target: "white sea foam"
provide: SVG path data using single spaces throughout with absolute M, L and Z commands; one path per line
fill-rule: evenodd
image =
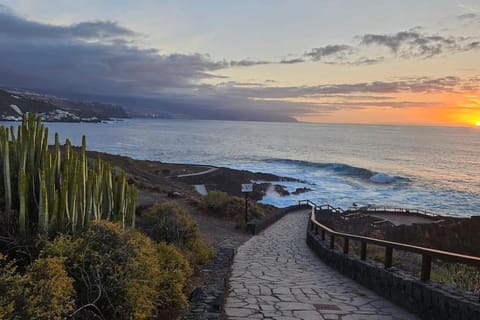
M 396 182 L 396 178 L 386 174 L 380 173 L 376 173 L 370 177 L 370 181 L 380 184 L 390 184 Z

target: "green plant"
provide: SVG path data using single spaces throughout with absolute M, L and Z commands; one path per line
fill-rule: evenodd
M 228 194 L 224 192 L 220 191 L 209 191 L 208 194 L 203 197 L 203 201 L 202 203 L 205 208 L 209 210 L 211 210 L 215 212 L 220 212 L 225 210 L 227 206 L 230 201 L 230 198 Z
M 139 228 L 157 242 L 165 242 L 177 246 L 188 258 L 192 264 L 201 264 L 205 263 L 213 257 L 213 252 L 205 243 L 202 239 L 197 225 L 190 217 L 187 211 L 173 202 L 157 204 L 145 210 L 139 219 L 137 224 Z
M 79 295 L 77 300 L 78 308 L 74 313 L 75 316 L 89 317 L 92 313 L 100 314 L 109 319 L 144 319 L 153 317 L 161 308 L 180 308 L 186 306 L 186 297 L 184 292 L 190 272 L 188 262 L 178 253 L 174 247 L 166 244 L 157 244 L 135 229 L 123 229 L 119 225 L 104 221 L 94 222 L 88 230 L 82 234 L 72 235 L 60 235 L 53 241 L 47 244 L 41 253 L 41 257 L 65 257 L 65 263 L 68 274 L 75 280 L 75 288 Z
M 25 318 L 35 320 L 52 319 L 50 320 L 65 319 L 69 312 L 73 311 L 75 292 L 73 286 L 73 279 L 68 276 L 65 270 L 62 258 L 51 258 L 37 259 L 33 264 L 28 267 L 26 273 L 25 307 L 24 308 Z
M 8 261 L 6 257 L 0 253 L 0 319 L 14 319 L 18 318 L 16 313 L 20 304 L 19 301 L 23 293 L 24 278 L 19 274 L 17 273 L 17 269 L 14 261 Z
M 462 264 L 452 263 L 443 263 L 436 266 L 432 269 L 431 279 L 437 281 L 451 283 L 455 284 L 459 288 L 479 294 L 480 292 L 480 270 L 474 266 L 470 266 Z
M 73 297 L 75 293 L 73 289 L 73 280 L 66 273 L 63 263 L 63 259 L 55 258 L 37 259 L 34 263 L 27 267 L 24 274 L 19 273 L 15 265 L 15 261 L 8 261 L 4 256 L 0 254 L 0 319 L 31 319 L 35 320 L 46 319 L 50 320 L 65 319 L 70 311 L 72 311 L 74 304 Z
M 34 114 L 23 117 L 22 123 L 15 132 L 14 127 L 6 128 L 0 126 L 0 164 L 2 169 L 0 173 L 0 186 L 4 194 L 2 216 L 2 220 L 8 227 L 3 233 L 10 232 L 24 236 L 47 235 L 59 232 L 75 232 L 88 226 L 91 220 L 99 220 L 103 219 L 121 222 L 123 227 L 134 226 L 135 214 L 136 188 L 128 185 L 124 173 L 115 174 L 109 164 L 100 160 L 88 162 L 86 155 L 86 138 L 82 138 L 81 152 L 74 151 L 68 139 L 62 151 L 57 133 L 55 136 L 55 144 L 53 153 L 48 151 L 48 130 Z

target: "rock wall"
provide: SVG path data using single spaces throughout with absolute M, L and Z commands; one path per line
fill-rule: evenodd
M 447 284 L 442 284 L 431 281 L 423 282 L 417 277 L 394 268 L 385 269 L 382 265 L 369 260 L 363 261 L 358 257 L 351 255 L 347 255 L 337 251 L 329 250 L 328 241 L 322 241 L 319 235 L 315 235 L 313 231 L 307 230 L 307 245 L 328 265 L 393 302 L 418 315 L 423 319 L 442 320 L 465 320 L 480 319 L 480 308 L 479 297 L 465 292 Z

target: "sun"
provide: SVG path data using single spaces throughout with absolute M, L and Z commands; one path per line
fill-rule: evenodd
M 478 127 L 480 127 L 480 121 L 479 121 L 474 124 Z

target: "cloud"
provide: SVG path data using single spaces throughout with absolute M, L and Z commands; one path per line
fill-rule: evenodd
M 332 95 L 373 94 L 386 94 L 401 93 L 405 92 L 410 93 L 428 93 L 451 92 L 456 92 L 458 88 L 463 82 L 459 77 L 448 76 L 450 77 L 432 78 L 418 78 L 406 79 L 395 81 L 382 81 L 364 82 L 345 84 L 330 84 L 314 86 L 265 87 L 255 87 L 245 88 L 233 87 L 229 89 L 229 94 L 233 96 L 247 96 L 252 98 L 265 99 L 275 99 L 300 98 Z
M 474 19 L 478 17 L 479 17 L 479 15 L 475 13 L 466 13 L 468 14 L 464 14 L 457 16 L 458 19 L 463 20 L 467 20 Z
M 271 62 L 265 61 L 257 61 L 246 59 L 242 59 L 244 60 L 235 61 L 231 61 L 229 64 L 230 67 L 247 67 L 251 66 L 260 65 L 271 64 Z M 225 65 L 226 67 L 228 66 L 226 65 Z
M 101 21 L 85 22 L 64 26 L 58 26 L 46 24 L 28 20 L 16 15 L 10 10 L 5 7 L 0 7 L 0 37 L 35 40 L 50 39 L 73 39 L 96 40 L 114 39 L 117 38 L 132 37 L 136 35 L 133 31 L 118 25 L 118 23 L 113 21 Z
M 333 57 L 336 59 L 342 59 L 346 56 L 353 53 L 354 49 L 350 46 L 346 45 L 329 45 L 322 47 L 314 48 L 304 54 L 305 57 L 309 57 L 314 61 L 320 61 L 326 58 Z
M 292 59 L 283 59 L 278 63 L 283 64 L 294 64 L 301 63 L 305 62 L 305 59 L 301 58 L 294 58 Z
M 427 36 L 415 31 L 405 31 L 390 35 L 368 34 L 361 36 L 361 44 L 369 46 L 370 45 L 374 45 L 383 46 L 389 49 L 396 55 L 407 58 L 414 57 L 431 57 L 442 53 L 447 50 L 457 49 L 457 43 L 455 39 L 436 35 L 432 36 Z

